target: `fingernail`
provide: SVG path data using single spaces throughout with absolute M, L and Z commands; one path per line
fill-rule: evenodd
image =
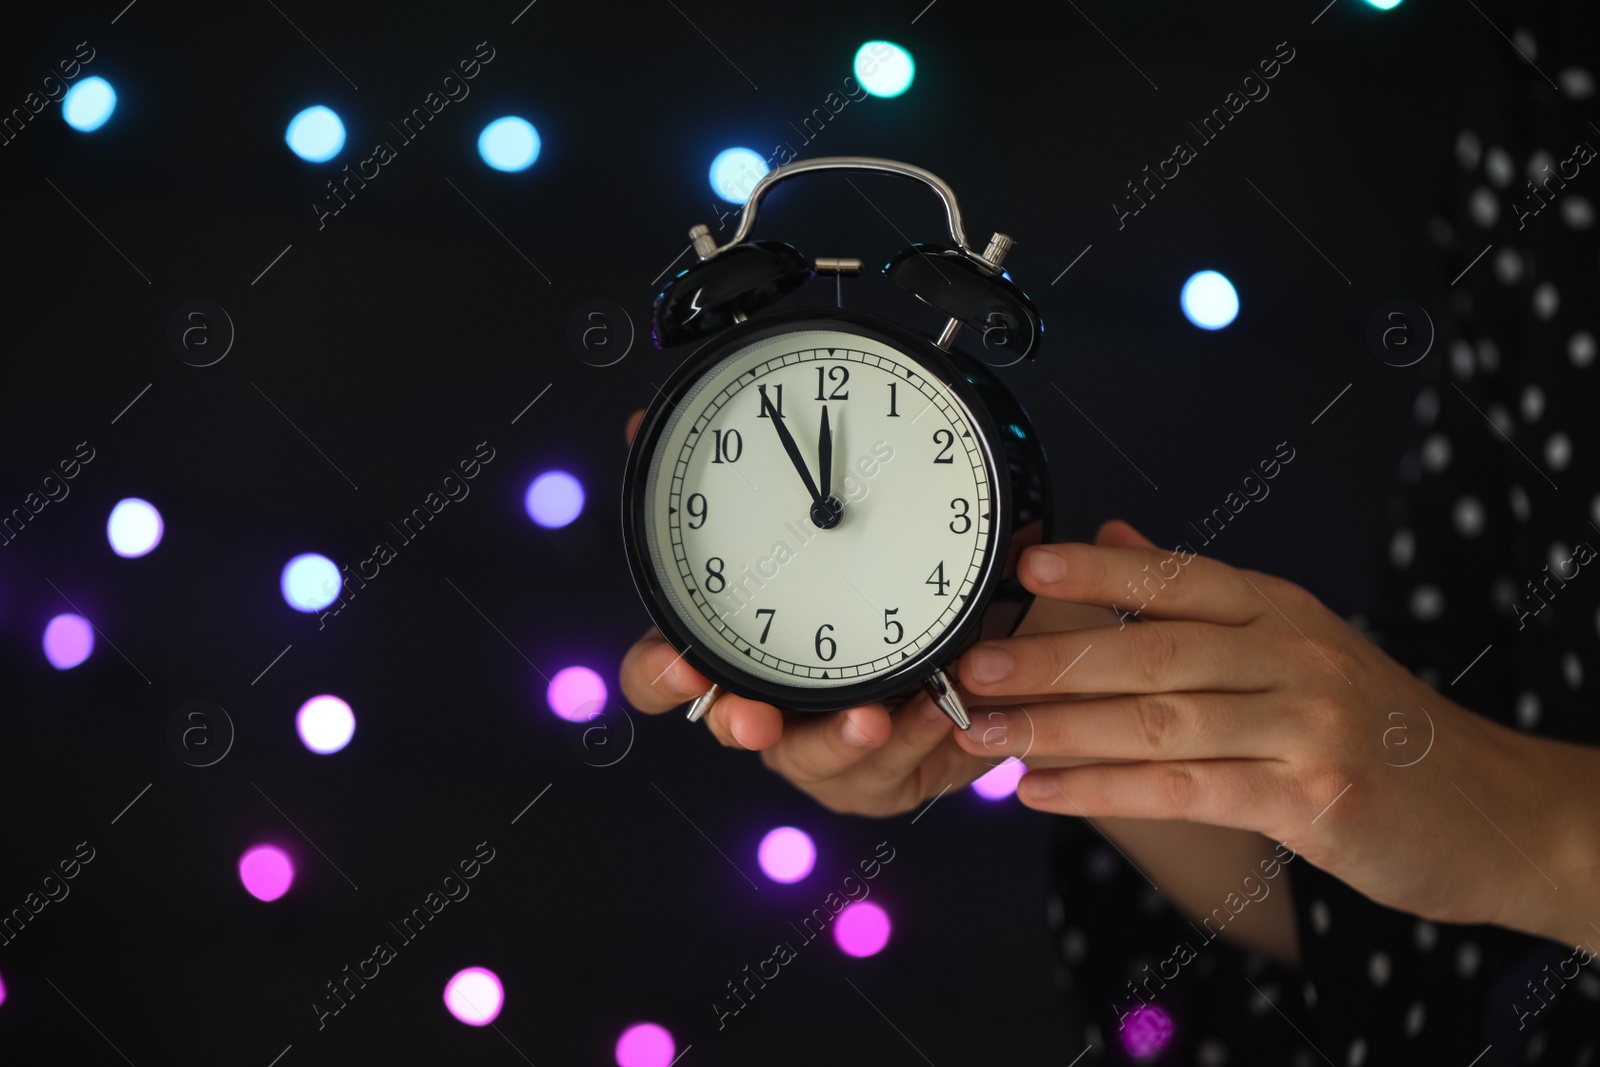
M 1046 777 L 1036 772 L 1029 772 L 1020 780 L 1017 789 L 1018 794 L 1021 799 L 1029 801 L 1042 801 L 1055 794 L 1053 783 Z
M 1065 578 L 1066 564 L 1055 554 L 1043 549 L 1034 549 L 1029 553 L 1027 562 L 1030 574 L 1037 582 L 1052 583 Z
M 729 723 L 729 732 L 735 741 L 739 746 L 748 750 L 751 746 L 744 741 L 741 737 L 737 723 Z
M 981 683 L 992 683 L 1000 681 L 1011 674 L 1015 666 L 1013 658 L 1007 653 L 995 647 L 980 648 L 968 653 L 967 668 L 973 679 Z
M 847 744 L 857 747 L 867 746 L 870 740 L 857 724 L 858 712 L 852 711 L 845 716 L 842 726 L 842 735 Z

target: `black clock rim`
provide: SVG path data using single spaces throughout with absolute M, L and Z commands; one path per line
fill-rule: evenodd
M 824 713 L 872 703 L 915 690 L 945 663 L 951 649 L 961 649 L 982 623 L 983 608 L 1004 578 L 1001 573 L 1012 535 L 1012 488 L 1007 464 L 992 444 L 1000 434 L 978 390 L 967 381 L 956 361 L 929 340 L 896 324 L 868 315 L 840 310 L 796 309 L 736 325 L 702 344 L 672 372 L 648 409 L 629 450 L 622 485 L 623 541 L 632 579 L 652 621 L 685 662 L 728 692 L 790 710 Z M 720 656 L 699 651 L 699 638 L 680 620 L 648 556 L 644 494 L 649 462 L 671 412 L 701 373 L 736 349 L 771 335 L 796 331 L 801 322 L 814 329 L 835 329 L 888 344 L 910 356 L 961 400 L 979 436 L 978 444 L 991 475 L 991 538 L 982 569 L 962 612 L 935 643 L 886 673 L 851 685 L 821 688 L 792 686 L 733 671 Z

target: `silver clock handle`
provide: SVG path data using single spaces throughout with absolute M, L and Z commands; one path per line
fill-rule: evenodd
M 807 173 L 825 171 L 846 171 L 880 173 L 903 176 L 923 182 L 938 194 L 944 205 L 950 235 L 962 252 L 976 259 L 983 258 L 966 240 L 955 192 L 945 181 L 926 169 L 908 163 L 873 157 L 838 156 L 812 158 L 782 165 L 763 176 L 753 188 L 746 202 L 736 231 L 726 244 L 709 249 L 701 253 L 702 260 L 710 258 L 747 239 L 754 226 L 760 201 L 771 188 L 783 181 Z
M 711 688 L 692 702 L 688 710 L 687 717 L 688 721 L 695 722 L 704 717 L 714 703 L 724 693 L 720 685 L 714 684 Z
M 943 670 L 939 669 L 935 671 L 925 684 L 926 689 L 937 705 L 961 730 L 970 730 L 971 720 L 962 700 Z

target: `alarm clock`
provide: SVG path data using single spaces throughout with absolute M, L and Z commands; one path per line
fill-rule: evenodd
M 941 709 L 964 730 L 971 719 L 945 670 L 971 643 L 1011 633 L 1032 600 L 1014 572 L 1022 548 L 1047 540 L 1051 519 L 1050 479 L 1041 445 L 1021 406 L 993 371 L 1036 356 L 1043 327 L 1031 301 L 1000 266 L 1012 239 L 996 232 L 981 255 L 967 243 L 955 194 L 937 175 L 907 163 L 863 157 L 824 157 L 790 163 L 767 173 L 752 189 L 731 240 L 719 247 L 704 225 L 689 230 L 699 262 L 674 276 L 654 299 L 653 335 L 660 349 L 700 342 L 657 391 L 631 444 L 623 481 L 623 535 L 631 573 L 648 613 L 667 641 L 714 686 L 690 704 L 689 719 L 698 720 L 725 691 L 798 712 L 830 712 L 928 689 Z M 943 200 L 951 244 L 914 244 L 884 267 L 889 278 L 948 319 L 935 337 L 900 324 L 844 310 L 772 306 L 820 273 L 859 274 L 859 258 L 809 259 L 788 243 L 749 240 L 761 200 L 775 185 L 803 174 L 834 171 L 883 173 L 919 180 Z M 956 347 L 963 330 L 983 347 L 981 360 Z

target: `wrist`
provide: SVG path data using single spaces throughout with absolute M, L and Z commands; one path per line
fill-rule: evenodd
M 1503 896 L 1505 916 L 1501 924 L 1572 946 L 1583 944 L 1600 947 L 1600 907 L 1593 904 L 1600 896 L 1600 750 L 1587 746 L 1517 734 L 1522 757 L 1512 762 L 1523 771 L 1523 782 L 1532 784 L 1533 794 L 1523 806 L 1530 843 L 1528 858 L 1542 873 L 1534 874 L 1527 863 L 1517 863 L 1536 880 L 1531 882 L 1508 865 L 1505 883 L 1522 887 L 1520 892 L 1509 891 Z M 1526 903 L 1525 914 L 1518 915 L 1518 899 Z

